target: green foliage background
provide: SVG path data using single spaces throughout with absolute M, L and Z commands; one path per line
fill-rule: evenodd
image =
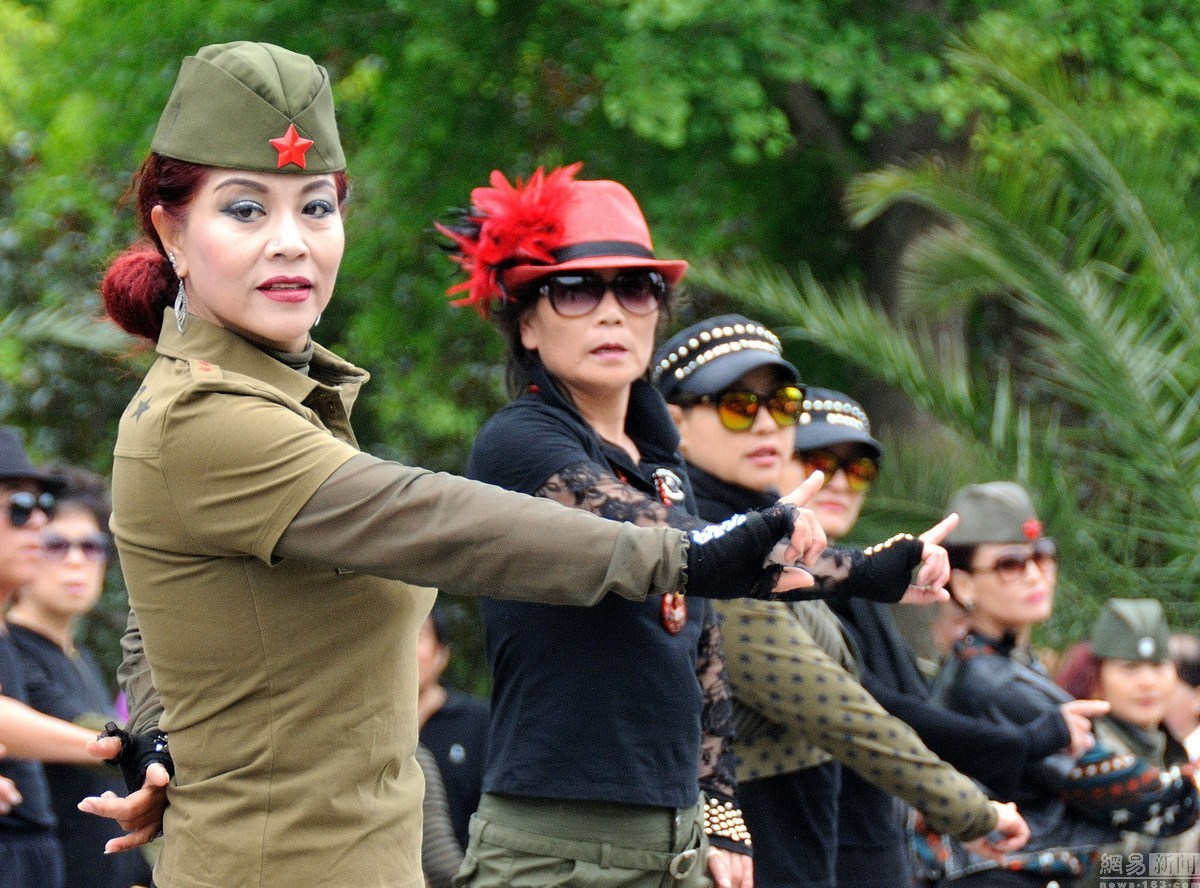
M 910 0 L 411 0 L 312 2 L 93 0 L 0 1 L 0 421 L 24 427 L 36 453 L 108 470 L 116 420 L 150 358 L 100 322 L 96 284 L 107 260 L 135 237 L 131 216 L 119 199 L 144 153 L 182 57 L 203 44 L 238 39 L 269 40 L 315 56 L 332 74 L 353 189 L 345 260 L 335 301 L 322 322 L 321 340 L 369 369 L 375 377 L 355 417 L 361 443 L 378 455 L 452 471 L 461 469 L 475 429 L 503 400 L 499 340 L 474 314 L 448 307 L 443 291 L 453 278 L 429 225 L 497 168 L 519 176 L 538 166 L 585 160 L 584 177 L 621 179 L 641 199 L 662 255 L 683 255 L 702 268 L 677 315 L 677 324 L 748 301 L 771 322 L 804 328 L 804 300 L 770 303 L 720 281 L 721 269 L 750 267 L 789 280 L 836 282 L 884 313 L 847 316 L 850 323 L 883 324 L 907 305 L 899 259 L 930 220 L 948 218 L 944 206 L 886 201 L 856 228 L 842 207 L 853 178 L 891 163 L 953 169 L 966 160 L 999 183 L 1035 190 L 1042 169 L 1068 185 L 1041 205 L 1045 213 L 1089 206 L 1088 178 L 1070 158 L 1043 169 L 1028 161 L 1053 155 L 1065 139 L 1059 126 L 995 79 L 951 60 L 961 41 L 1029 76 L 1060 72 L 1113 144 L 1174 146 L 1164 201 L 1190 207 L 1197 168 L 1200 39 L 1189 0 Z M 788 346 L 808 379 L 860 395 L 895 446 L 868 525 L 884 534 L 934 517 L 955 482 L 1005 476 L 1031 480 L 1029 456 L 1055 457 L 991 432 L 997 413 L 1022 417 L 1045 391 L 1015 378 L 1011 402 L 984 385 L 970 421 L 948 427 L 928 396 L 894 376 L 881 388 L 876 335 L 854 335 L 859 360 L 851 360 L 836 325 Z M 979 301 L 970 287 L 943 288 L 957 315 L 927 306 L 905 323 L 970 355 L 977 375 L 1012 371 L 1011 288 L 992 280 L 994 298 Z M 1074 483 L 1059 482 L 1050 462 L 1042 504 L 1063 536 L 1083 498 Z M 110 662 L 122 598 L 116 576 L 104 610 L 88 629 Z M 1115 592 L 1099 568 L 1066 566 L 1067 579 L 1084 604 Z M 1056 618 L 1055 640 L 1080 635 L 1086 607 Z M 932 444 L 951 456 L 947 472 L 909 455 Z M 1154 476 L 1128 471 L 1119 484 L 1152 486 Z M 1174 590 L 1185 588 L 1196 568 L 1176 565 Z M 1111 256 L 1116 280 L 1132 260 L 1118 249 Z M 974 274 L 962 261 L 944 276 L 958 281 Z

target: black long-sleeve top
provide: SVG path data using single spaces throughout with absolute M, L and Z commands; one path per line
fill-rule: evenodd
M 590 609 L 482 599 L 481 608 L 493 681 L 492 714 L 483 791 L 536 798 L 560 798 L 679 808 L 694 805 L 702 789 L 710 799 L 733 800 L 737 789 L 730 750 L 731 708 L 717 623 L 708 601 L 688 596 L 686 618 L 675 632 L 667 628 L 662 601 L 631 602 L 611 596 Z M 626 428 L 642 454 L 637 463 L 619 447 L 602 440 L 558 389 L 549 374 L 538 365 L 530 392 L 504 408 L 484 426 L 475 442 L 467 470 L 468 476 L 514 490 L 550 498 L 615 520 L 690 528 L 705 524 L 696 517 L 674 426 L 659 393 L 641 380 L 632 389 Z M 714 837 L 715 844 L 745 852 L 750 848 Z M 559 565 L 530 564 L 529 570 L 557 570 Z
M 861 683 L 886 710 L 912 726 L 931 750 L 956 768 L 1006 797 L 1019 784 L 1028 767 L 1068 745 L 1070 737 L 1060 712 L 1055 708 L 1027 725 L 1001 724 L 962 715 L 939 706 L 930 701 L 929 690 L 885 605 L 857 598 L 831 603 L 856 646 L 862 670 Z M 844 770 L 839 800 L 839 884 L 851 884 L 855 874 L 873 867 L 882 849 L 901 849 L 905 841 L 904 824 L 894 812 L 893 798 L 852 772 Z

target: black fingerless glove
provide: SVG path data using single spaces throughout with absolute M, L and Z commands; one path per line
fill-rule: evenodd
M 686 594 L 713 599 L 729 599 L 742 597 L 773 598 L 772 589 L 783 569 L 781 565 L 767 564 L 767 558 L 776 544 L 791 535 L 796 515 L 796 508 L 789 504 L 777 503 L 765 510 L 736 515 L 723 522 L 689 532 Z
M 920 565 L 925 543 L 907 534 L 900 534 L 883 543 L 871 547 L 861 552 L 841 550 L 837 555 L 849 558 L 849 575 L 821 596 L 831 599 L 853 597 L 888 603 L 899 602 L 913 581 L 913 571 Z
M 175 769 L 168 747 L 167 735 L 161 731 L 155 730 L 132 735 L 112 722 L 108 722 L 99 738 L 116 737 L 121 740 L 121 752 L 114 758 L 106 761 L 120 768 L 128 791 L 132 793 L 142 788 L 149 765 L 157 763 L 163 765 L 170 776 L 174 777 Z

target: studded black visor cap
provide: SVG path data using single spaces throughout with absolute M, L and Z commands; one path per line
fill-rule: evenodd
M 865 445 L 878 460 L 882 455 L 882 445 L 872 436 L 869 418 L 858 402 L 843 393 L 823 388 L 809 388 L 796 427 L 795 448 L 796 452 L 810 451 L 845 443 L 855 443 Z
M 689 326 L 668 340 L 655 354 L 650 373 L 650 382 L 658 388 L 666 400 L 671 401 L 683 392 L 692 395 L 711 395 L 725 390 L 743 375 L 761 366 L 777 367 L 784 382 L 797 382 L 800 375 L 793 365 L 784 359 L 779 338 L 764 326 L 741 315 L 723 315 Z

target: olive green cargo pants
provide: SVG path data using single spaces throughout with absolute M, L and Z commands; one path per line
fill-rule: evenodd
M 545 800 L 485 795 L 470 823 L 470 838 L 465 860 L 453 883 L 456 888 L 713 888 L 706 867 L 707 843 L 702 826 L 702 805 L 677 811 L 595 802 Z

